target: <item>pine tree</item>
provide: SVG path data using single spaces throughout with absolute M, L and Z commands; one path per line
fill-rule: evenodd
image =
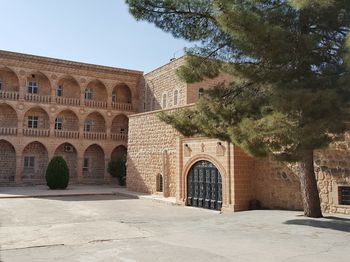
M 314 150 L 327 147 L 331 142 L 341 138 L 346 129 L 344 123 L 348 118 L 347 110 L 350 101 L 349 74 L 346 62 L 350 57 L 346 44 L 350 26 L 350 0 L 127 0 L 131 13 L 136 19 L 149 21 L 175 37 L 201 43 L 187 51 L 186 63 L 177 74 L 188 83 L 196 82 L 223 74 L 232 75 L 233 83 L 222 83 L 208 90 L 193 109 L 182 110 L 172 115 L 161 114 L 161 118 L 187 136 L 199 134 L 231 142 L 240 147 L 249 154 L 256 157 L 265 157 L 284 162 L 295 162 L 299 168 L 302 195 L 305 215 L 311 217 L 322 217 L 320 202 L 314 170 L 313 154 Z

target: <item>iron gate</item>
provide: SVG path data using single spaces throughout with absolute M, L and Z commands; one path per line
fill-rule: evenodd
M 198 207 L 217 210 L 221 210 L 222 204 L 222 179 L 220 174 L 217 168 L 211 163 L 207 161 L 200 161 L 195 164 L 191 168 L 187 177 L 187 205 L 190 206 Z

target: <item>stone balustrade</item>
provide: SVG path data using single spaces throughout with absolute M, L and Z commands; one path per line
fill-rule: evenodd
M 84 105 L 90 107 L 103 108 L 107 108 L 107 102 L 103 101 L 87 100 L 86 99 Z
M 112 102 L 112 108 L 116 110 L 125 111 L 132 111 L 133 109 L 132 104 L 130 103 L 120 103 Z
M 20 99 L 19 98 L 19 92 L 5 91 L 0 91 L 0 99 L 16 100 Z
M 50 103 L 51 101 L 51 96 L 46 96 L 35 94 L 28 94 L 28 92 L 25 96 L 25 100 L 33 102 L 46 103 Z
M 23 129 L 23 134 L 24 136 L 41 137 L 49 137 L 50 135 L 50 130 L 46 129 L 41 129 L 25 128 L 27 129 Z
M 76 106 L 80 106 L 80 99 L 73 98 L 61 97 L 55 97 L 55 99 L 56 103 L 65 105 Z
M 83 104 L 88 107 L 99 108 L 107 108 L 108 104 L 106 101 L 86 100 L 82 101 L 78 98 L 61 97 L 46 95 L 34 94 L 26 93 L 23 98 L 27 101 L 41 103 L 51 103 L 52 101 L 58 104 L 66 105 L 71 106 L 79 106 Z M 133 111 L 133 107 L 131 103 L 124 103 L 112 102 L 111 105 L 112 109 L 122 111 Z M 5 91 L 0 91 L 0 99 L 15 100 L 19 100 L 20 96 L 19 92 Z
M 17 135 L 17 128 L 7 127 L 0 127 L 0 135 Z
M 55 130 L 54 133 L 55 137 L 60 138 L 77 139 L 79 139 L 79 131 L 73 131 L 59 130 Z
M 127 141 L 128 137 L 128 135 L 127 134 L 117 133 L 112 133 L 111 135 L 111 139 L 117 141 Z
M 106 140 L 107 138 L 107 134 L 103 132 L 84 132 L 84 139 L 95 140 Z

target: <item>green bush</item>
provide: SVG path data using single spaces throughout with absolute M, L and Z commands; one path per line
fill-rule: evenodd
M 126 182 L 126 162 L 124 158 L 122 157 L 116 157 L 111 160 L 108 165 L 108 171 L 111 176 L 118 178 L 119 184 L 119 185 L 124 186 L 125 186 Z
M 62 156 L 56 156 L 51 159 L 51 160 L 47 168 L 46 173 L 46 182 L 50 189 L 63 189 L 67 188 L 69 181 L 69 170 L 66 162 L 63 158 Z

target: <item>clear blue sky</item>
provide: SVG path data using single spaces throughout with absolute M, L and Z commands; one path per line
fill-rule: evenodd
M 0 0 L 1 19 L 0 26 L 0 49 L 83 62 L 139 70 L 147 72 L 169 61 L 176 52 L 176 57 L 183 55 L 183 48 L 191 45 L 182 40 L 175 39 L 169 34 L 162 31 L 151 24 L 144 22 L 137 22 L 128 12 L 128 8 L 124 0 Z

